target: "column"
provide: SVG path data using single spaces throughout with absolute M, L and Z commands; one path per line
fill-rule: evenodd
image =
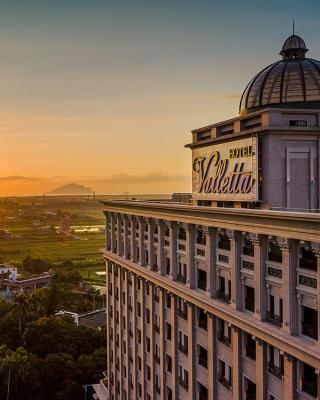
M 146 365 L 145 356 L 146 351 L 145 344 L 145 339 L 146 335 L 145 328 L 145 316 L 146 312 L 145 299 L 145 283 L 144 279 L 141 279 L 140 292 L 141 314 L 141 344 L 142 348 L 141 377 L 142 395 L 142 399 L 144 399 L 146 394 L 145 381 L 146 376 L 145 371 L 145 363 Z M 152 359 L 152 352 L 153 350 L 150 345 L 150 349 L 151 357 Z
M 117 395 L 116 390 L 116 383 L 117 379 L 116 370 L 116 359 L 117 355 L 116 338 L 117 329 L 116 324 L 116 308 L 115 287 L 116 285 L 115 266 L 116 265 L 112 264 L 112 295 L 113 299 L 112 303 L 113 307 L 112 317 L 113 337 L 112 345 L 113 355 L 112 369 L 113 375 L 113 384 L 111 392 L 114 395 L 115 399 Z
M 121 233 L 122 227 L 122 216 L 121 214 L 117 214 L 116 216 L 117 226 L 117 254 L 120 256 L 124 255 L 123 254 L 122 237 L 122 231 Z
M 231 279 L 231 305 L 237 309 L 237 310 L 241 310 L 243 306 L 243 289 L 240 278 L 241 258 L 240 258 L 242 250 L 242 233 L 238 231 L 234 231 L 230 233 L 229 232 L 228 236 L 230 240 L 230 257 Z
M 154 221 L 152 218 L 148 218 L 147 220 L 148 226 L 148 268 L 153 271 L 154 267 L 154 225 Z
M 207 295 L 210 297 L 216 297 L 216 282 L 217 278 L 216 271 L 216 258 L 217 236 L 217 228 L 209 227 L 204 227 L 204 231 L 206 236 L 206 250 L 207 270 Z
M 123 400 L 123 390 L 124 386 L 123 381 L 123 365 L 122 361 L 123 347 L 123 342 L 122 309 L 123 298 L 122 289 L 122 269 L 120 268 L 119 267 L 117 279 L 117 283 L 119 294 L 118 300 L 119 320 L 118 324 L 119 340 L 118 356 L 119 358 L 119 375 L 120 389 L 120 393 L 118 396 L 119 400 Z M 121 220 L 118 216 L 118 220 L 120 220 L 121 222 Z M 119 241 L 118 243 L 118 250 L 119 248 Z M 119 223 L 118 226 L 119 228 Z
M 213 314 L 208 314 L 208 331 L 207 329 L 208 335 L 208 400 L 216 400 L 216 392 L 217 386 L 216 382 L 217 378 L 216 373 L 217 363 L 216 356 L 216 318 Z
M 296 294 L 297 276 L 296 269 L 298 265 L 298 241 L 284 238 L 277 238 L 277 241 L 282 251 L 282 275 L 283 297 L 283 327 L 292 335 L 297 335 L 298 331 L 297 326 L 297 299 Z
M 196 397 L 196 390 L 195 367 L 195 345 L 194 341 L 195 317 L 195 306 L 189 302 L 187 307 L 188 323 L 188 359 L 189 385 L 189 389 L 188 391 L 190 400 L 194 400 Z
M 106 264 L 106 330 L 107 336 L 106 334 L 107 350 L 107 363 L 108 379 L 107 383 L 108 387 L 108 396 L 111 397 L 110 372 L 111 370 L 110 353 L 110 329 L 111 325 L 110 320 L 110 290 L 109 290 L 112 279 L 110 279 L 109 268 L 109 266 L 111 270 L 111 266 L 109 261 L 107 259 Z
M 315 372 L 317 376 L 317 397 L 319 400 L 320 396 L 320 370 L 318 369 L 316 369 Z
M 155 390 L 154 389 L 154 384 L 155 366 L 156 362 L 154 358 L 155 350 L 154 329 L 154 313 L 153 292 L 153 284 L 150 283 L 149 286 L 148 307 L 150 311 L 150 393 L 151 399 L 154 399 Z
M 139 217 L 139 259 L 138 261 L 140 266 L 145 266 L 145 251 L 144 244 L 145 226 L 145 220 L 143 217 Z
M 232 338 L 232 400 L 242 400 L 241 377 L 241 336 L 240 331 L 236 326 L 232 326 L 231 332 Z
M 105 216 L 105 246 L 106 250 L 110 251 L 111 249 L 111 235 L 110 237 L 111 222 L 110 213 L 106 211 L 104 212 Z
M 135 263 L 137 262 L 137 250 L 135 234 L 136 221 L 134 216 L 132 216 L 130 217 L 131 223 L 131 243 L 130 241 L 131 249 L 131 261 Z
M 133 397 L 135 400 L 138 396 L 137 389 L 137 359 L 136 355 L 137 351 L 137 300 L 137 276 L 134 274 L 132 274 L 132 312 L 133 320 L 132 324 L 133 328 L 132 349 L 133 349 L 132 354 L 133 361 L 132 365 L 133 389 L 131 390 L 133 393 Z M 130 398 L 129 395 L 128 398 Z
M 126 325 L 125 329 L 126 347 L 126 353 L 125 357 L 126 363 L 126 387 L 125 387 L 127 394 L 127 398 L 130 398 L 129 393 L 130 393 L 129 374 L 130 370 L 129 349 L 129 343 L 130 339 L 129 332 L 129 319 L 130 314 L 129 307 L 129 287 L 128 280 L 129 274 L 128 270 L 124 270 L 125 276 L 125 309 Z
M 266 400 L 267 382 L 267 377 L 266 373 L 267 369 L 267 347 L 266 343 L 259 339 L 256 339 L 256 394 L 256 398 L 260 400 Z
M 115 218 L 116 218 L 114 214 L 112 212 L 111 217 L 111 229 L 110 233 L 111 247 L 111 251 L 114 252 L 116 251 L 116 244 L 115 227 Z
M 169 228 L 169 240 L 170 244 L 169 249 L 170 266 L 171 270 L 171 279 L 176 281 L 177 277 L 177 223 L 173 221 L 170 221 Z
M 266 270 L 267 248 L 267 236 L 263 235 L 253 234 L 249 234 L 249 237 L 252 242 L 254 246 L 254 274 L 255 296 L 255 313 L 260 319 L 264 321 L 266 320 L 267 304 L 266 288 L 265 283 Z
M 160 339 L 159 343 L 160 347 L 160 371 L 161 393 L 161 400 L 165 400 L 166 382 L 166 377 L 165 356 L 166 352 L 165 345 L 165 315 L 164 313 L 166 308 L 165 305 L 165 293 L 164 289 L 160 288 L 159 289 L 159 308 L 160 330 Z
M 127 260 L 129 257 L 129 251 L 130 253 L 129 244 L 129 235 L 128 222 L 128 217 L 129 216 L 125 215 L 123 217 L 123 236 L 124 252 L 124 256 Z
M 186 224 L 185 230 L 186 232 L 186 255 L 187 271 L 186 282 L 189 287 L 193 289 L 196 285 L 195 282 L 196 278 L 195 263 L 194 259 L 195 251 L 195 225 L 191 224 Z
M 317 287 L 318 303 L 319 305 L 320 299 L 320 243 L 311 242 L 311 248 L 313 252 L 316 256 L 317 262 Z M 318 344 L 320 344 L 320 306 L 318 306 Z M 318 392 L 320 398 L 320 389 Z
M 162 220 L 155 220 L 156 224 L 158 228 L 158 244 L 157 255 L 158 273 L 162 275 L 165 275 L 165 269 L 164 250 L 164 239 L 165 229 L 164 224 Z
M 173 400 L 177 400 L 178 398 L 178 387 L 177 383 L 178 379 L 178 373 L 177 366 L 178 368 L 177 357 L 177 344 L 178 346 L 177 339 L 177 301 L 176 296 L 172 295 L 171 296 L 171 314 L 172 336 L 171 345 L 172 367 L 172 398 Z
M 287 354 L 284 354 L 284 399 L 287 400 L 294 400 L 295 396 L 295 390 L 296 386 L 295 381 L 295 361 L 293 357 Z

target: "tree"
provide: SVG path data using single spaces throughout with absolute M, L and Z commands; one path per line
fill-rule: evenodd
M 104 333 L 93 329 L 82 326 L 78 326 L 71 322 L 59 317 L 45 317 L 29 324 L 24 333 L 24 345 L 26 349 L 39 357 L 45 357 L 51 353 L 65 353 L 73 356 L 74 357 L 78 357 L 82 354 L 88 354 L 93 352 L 96 348 L 104 345 L 105 340 Z
M 24 293 L 21 293 L 16 295 L 13 302 L 14 306 L 14 311 L 18 314 L 19 328 L 19 333 L 20 339 L 22 336 L 22 325 L 23 319 L 28 312 L 29 311 L 29 307 L 28 298 Z
M 40 385 L 39 375 L 37 369 L 37 360 L 35 356 L 29 353 L 23 348 L 19 348 L 15 351 L 11 351 L 5 346 L 0 346 L 0 398 L 6 399 L 9 391 L 9 399 L 22 400 L 41 399 L 37 395 Z

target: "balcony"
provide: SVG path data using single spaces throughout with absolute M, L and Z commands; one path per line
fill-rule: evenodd
M 183 379 L 183 378 L 179 376 L 178 380 L 179 384 L 187 390 L 188 390 L 188 382 Z
M 218 331 L 217 336 L 217 340 L 222 343 L 228 347 L 231 347 L 231 338 L 227 336 L 224 335 L 224 332 L 220 331 Z
M 180 317 L 186 320 L 187 320 L 187 310 L 185 309 L 179 309 L 178 307 L 177 313 Z
M 303 321 L 301 325 L 302 325 L 302 334 L 307 336 L 313 339 L 317 340 L 318 338 L 318 331 L 317 326 L 318 325 L 314 324 L 307 323 Z
M 217 298 L 225 302 L 226 303 L 230 304 L 231 300 L 231 298 L 230 294 L 228 294 L 220 290 L 218 290 L 217 293 Z
M 282 328 L 282 318 L 279 316 L 269 311 L 267 311 L 267 321 L 280 328 L 281 326 Z
M 202 366 L 206 369 L 207 369 L 207 363 L 208 365 L 207 357 L 203 356 L 200 355 L 198 359 L 198 364 Z
M 218 373 L 218 382 L 220 383 L 229 390 L 231 390 L 231 386 L 232 386 L 230 381 L 223 375 L 220 373 Z
M 303 379 L 302 382 L 302 388 L 301 386 L 302 391 L 306 393 L 315 398 L 317 397 L 317 387 L 316 383 L 305 379 Z
M 177 281 L 178 281 L 185 284 L 186 282 L 186 276 L 182 274 L 177 274 Z
M 275 365 L 271 362 L 268 362 L 268 367 L 267 369 L 270 374 L 281 380 L 283 380 L 283 372 L 279 367 Z
M 186 355 L 188 355 L 188 346 L 184 345 L 186 344 L 179 343 L 178 345 L 178 349 L 183 353 Z
M 256 350 L 255 348 L 250 346 L 246 346 L 245 351 L 245 353 L 246 357 L 247 357 L 253 360 L 256 360 Z

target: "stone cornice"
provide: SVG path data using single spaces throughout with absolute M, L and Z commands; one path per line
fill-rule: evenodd
M 202 225 L 210 227 L 219 227 L 227 229 L 253 233 L 297 239 L 320 243 L 320 214 L 310 213 L 295 213 L 291 212 L 239 209 L 204 207 L 180 204 L 139 202 L 117 201 L 104 201 L 105 210 L 109 212 L 124 213 L 129 215 L 142 216 L 159 219 L 179 222 L 187 224 Z

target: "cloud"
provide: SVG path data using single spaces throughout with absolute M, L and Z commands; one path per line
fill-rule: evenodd
M 23 181 L 38 181 L 42 180 L 42 178 L 36 177 L 29 177 L 17 175 L 13 175 L 9 176 L 6 176 L 0 177 L 0 182 L 6 182 Z

